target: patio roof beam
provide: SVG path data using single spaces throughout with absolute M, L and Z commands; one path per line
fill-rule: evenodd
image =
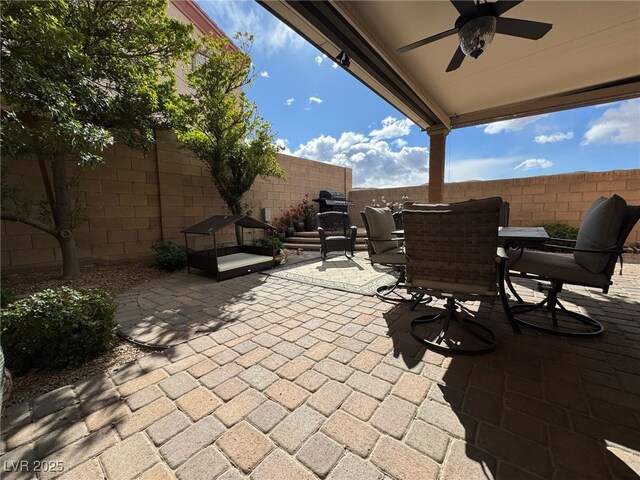
M 459 128 L 484 124 L 497 121 L 548 113 L 569 109 L 588 106 L 640 97 L 640 75 L 613 84 L 599 85 L 583 91 L 565 92 L 546 98 L 527 100 L 529 101 L 458 115 L 451 116 L 451 128 Z
M 438 116 L 414 91 L 397 72 L 355 28 L 347 20 L 330 2 L 298 1 L 294 0 L 284 2 L 291 9 L 317 30 L 339 50 L 343 51 L 365 72 L 400 101 L 429 126 L 442 125 L 443 121 Z M 259 4 L 284 21 L 281 15 L 266 1 L 258 0 Z M 300 34 L 306 37 L 305 33 L 288 22 L 286 22 Z M 346 70 L 360 80 L 362 80 L 347 68 Z M 374 89 L 374 93 L 381 94 Z

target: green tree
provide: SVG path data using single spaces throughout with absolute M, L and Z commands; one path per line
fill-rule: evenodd
M 12 202 L 15 211 L 8 211 L 6 194 L 16 190 L 3 188 L 2 219 L 25 223 L 53 235 L 58 241 L 63 255 L 63 276 L 70 279 L 79 275 L 79 263 L 73 231 L 77 218 L 70 188 L 69 162 L 75 162 L 82 169 L 95 166 L 103 161 L 102 152 L 117 137 L 131 147 L 145 151 L 154 141 L 153 129 L 161 122 L 163 106 L 175 90 L 175 70 L 178 60 L 189 58 L 195 47 L 191 34 L 193 26 L 166 17 L 167 0 L 51 0 L 43 1 L 3 0 L 0 5 L 1 51 L 1 97 L 2 154 L 6 157 L 23 157 L 25 162 L 37 158 L 44 183 L 48 214 L 34 219 L 25 208 L 22 199 Z
M 258 176 L 284 178 L 284 173 L 277 159 L 278 148 L 270 125 L 258 113 L 257 106 L 247 98 L 245 91 L 256 77 L 249 53 L 253 39 L 252 35 L 238 34 L 234 37 L 239 44 L 237 48 L 223 39 L 204 39 L 200 47 L 198 58 L 202 62 L 186 77 L 192 93 L 180 95 L 179 99 L 168 108 L 179 141 L 207 165 L 215 185 L 232 214 L 242 214 L 242 197 L 251 187 Z

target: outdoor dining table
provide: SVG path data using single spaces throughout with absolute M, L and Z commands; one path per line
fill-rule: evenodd
M 540 245 L 550 238 L 543 227 L 498 227 L 498 244 L 506 251 L 510 248 Z M 505 283 L 519 302 L 523 303 L 522 299 L 515 290 L 512 284 L 509 276 L 507 262 L 502 262 L 502 268 L 499 269 L 499 295 L 501 299 L 504 310 L 514 330 L 517 334 L 522 332 L 516 320 L 510 312 L 508 301 L 508 296 L 505 290 Z M 392 231 L 393 236 L 404 237 L 404 229 Z
M 539 244 L 549 239 L 548 235 L 543 227 L 498 227 L 498 237 L 500 246 L 510 247 L 516 244 L 519 246 L 529 246 Z M 393 235 L 399 237 L 404 237 L 404 229 L 391 231 Z

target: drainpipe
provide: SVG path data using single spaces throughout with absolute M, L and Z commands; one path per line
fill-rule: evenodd
M 158 202 L 160 214 L 159 216 L 160 228 L 160 239 L 164 239 L 163 218 L 162 199 L 162 195 L 160 179 L 160 175 L 159 156 L 157 140 L 157 132 L 156 128 L 153 129 L 154 143 L 154 152 L 156 164 L 156 179 L 158 187 Z

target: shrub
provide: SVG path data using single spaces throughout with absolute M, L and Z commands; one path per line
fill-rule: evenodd
M 267 236 L 256 240 L 252 243 L 256 246 L 263 247 L 270 247 L 275 250 L 279 250 L 283 247 L 283 243 L 281 239 L 276 236 Z
M 171 272 L 184 268 L 187 263 L 186 247 L 177 246 L 174 242 L 165 240 L 159 240 L 151 247 L 154 253 L 151 265 L 154 267 Z
M 547 224 L 543 225 L 543 227 L 549 236 L 553 238 L 569 239 L 576 240 L 579 228 L 573 227 L 566 224 L 558 223 L 553 224 Z
M 1 323 L 0 329 L 2 346 L 8 367 L 20 374 L 31 368 L 52 369 L 78 364 L 106 352 L 114 339 L 116 328 L 114 317 L 116 307 L 111 297 L 100 289 L 76 290 L 66 286 L 55 289 L 49 289 L 36 293 L 25 299 L 14 302 L 0 313 Z
M 16 296 L 15 295 L 10 289 L 3 286 L 1 287 L 0 288 L 0 308 L 5 308 L 16 300 Z

